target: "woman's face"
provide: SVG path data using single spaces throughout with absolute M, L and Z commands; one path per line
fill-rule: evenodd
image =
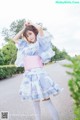
M 36 41 L 36 37 L 33 31 L 29 31 L 29 29 L 26 34 L 26 39 L 27 37 L 28 42 L 33 43 Z

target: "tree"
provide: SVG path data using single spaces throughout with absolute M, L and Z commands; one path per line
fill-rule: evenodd
M 10 27 L 10 31 L 14 34 L 13 35 L 17 33 L 22 29 L 24 24 L 26 21 L 27 20 L 23 19 L 21 20 L 17 20 L 11 23 Z
M 14 62 L 16 59 L 17 49 L 14 43 L 12 42 L 14 41 L 9 40 L 7 44 L 4 46 L 3 45 L 2 52 L 4 60 L 4 65 L 13 64 L 14 64 Z
M 10 34 L 9 36 L 10 32 L 7 28 L 3 28 L 2 32 L 2 36 L 3 35 L 5 40 L 8 41 Z
M 0 65 L 3 65 L 4 63 L 4 59 L 3 54 L 1 48 L 0 51 Z
M 53 51 L 55 51 L 55 56 L 52 57 L 51 61 L 56 60 L 58 60 L 67 59 L 65 58 L 69 56 L 67 52 L 66 52 L 64 48 L 61 52 L 56 46 L 53 46 Z
M 22 20 L 17 20 L 12 22 L 9 29 L 5 28 L 3 28 L 2 33 L 2 34 L 5 38 L 6 41 L 10 41 L 8 40 L 10 39 L 21 30 L 23 26 L 26 21 L 25 19 L 20 19 Z
M 61 52 L 61 58 L 63 58 L 63 59 L 69 56 L 67 52 L 66 52 L 64 48 Z

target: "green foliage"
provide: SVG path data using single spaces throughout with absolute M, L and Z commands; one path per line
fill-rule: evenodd
M 76 116 L 75 120 L 80 120 L 80 56 L 76 56 L 72 58 L 68 58 L 68 59 L 71 63 L 67 65 L 64 65 L 67 67 L 72 69 L 72 71 L 70 72 L 66 72 L 71 75 L 71 78 L 68 83 L 70 91 L 71 91 L 71 95 L 74 100 L 75 107 L 74 108 L 74 112 Z
M 0 65 L 3 65 L 4 63 L 4 58 L 1 48 L 0 50 Z
M 1 50 L 1 52 L 0 59 L 3 61 L 0 62 L 1 64 L 0 65 L 4 65 L 2 64 L 6 65 L 10 64 L 14 64 L 15 58 L 16 60 L 17 49 L 14 43 L 12 42 L 14 41 L 9 40 L 7 44 L 4 46 L 3 47 Z M 1 55 L 2 55 L 2 56 L 1 57 Z
M 8 40 L 10 36 L 10 32 L 7 28 L 3 28 L 2 32 L 2 36 L 3 35 L 5 40 L 8 41 Z
M 0 80 L 11 77 L 13 74 L 23 73 L 24 72 L 24 68 L 22 67 L 17 67 L 14 65 L 3 65 L 5 66 L 0 66 Z
M 74 112 L 75 116 L 74 120 L 80 120 L 80 107 L 78 107 L 74 106 Z
M 10 37 L 11 38 L 21 30 L 26 20 L 24 19 L 20 19 L 22 20 L 17 20 L 12 22 L 9 29 L 5 28 L 3 28 L 2 33 L 2 34 L 5 38 L 6 41 L 9 41 Z
M 22 29 L 24 24 L 26 21 L 25 19 L 20 19 L 22 20 L 17 20 L 12 22 L 10 26 L 10 31 L 14 33 L 15 34 L 16 34 Z
M 53 60 L 57 61 L 55 60 L 61 60 L 65 59 L 69 56 L 65 50 L 64 49 L 61 51 L 55 46 L 53 46 L 53 51 L 55 51 L 55 56 L 53 56 L 51 61 L 55 61 Z

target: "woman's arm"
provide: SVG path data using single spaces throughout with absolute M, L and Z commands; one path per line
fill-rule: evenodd
M 25 27 L 15 35 L 12 39 L 16 44 L 18 40 L 22 35 L 25 29 Z

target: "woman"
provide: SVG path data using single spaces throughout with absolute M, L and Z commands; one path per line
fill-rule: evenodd
M 44 64 L 49 62 L 51 59 L 55 54 L 52 48 L 51 40 L 49 35 L 45 35 L 45 34 L 41 26 L 36 24 L 34 24 L 28 21 L 28 22 L 25 23 L 24 27 L 13 39 L 14 42 L 17 43 L 18 47 L 17 60 L 16 58 L 15 64 L 18 66 L 23 66 L 25 70 L 24 75 L 23 73 L 23 78 L 22 83 L 21 83 L 19 92 L 22 99 L 25 100 L 32 100 L 34 105 L 35 116 L 36 120 L 41 120 L 41 113 L 40 104 L 40 100 L 44 101 L 44 104 L 47 106 L 52 117 L 52 120 L 59 120 L 59 117 L 57 112 L 51 101 L 50 96 L 51 95 L 56 95 L 63 89 L 60 89 L 58 85 L 52 80 L 43 68 Z M 19 39 L 21 35 L 22 37 L 23 35 L 23 39 Z

